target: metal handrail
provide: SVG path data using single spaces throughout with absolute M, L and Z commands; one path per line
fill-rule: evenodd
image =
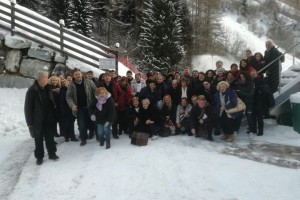
M 107 58 L 116 58 L 117 63 L 117 54 L 119 53 L 111 49 L 107 46 L 97 42 L 80 34 L 72 31 L 52 21 L 41 18 L 31 13 L 18 8 L 12 2 L 10 5 L 0 1 L 0 7 L 6 8 L 12 11 L 10 13 L 0 8 L 0 14 L 6 17 L 0 17 L 0 21 L 4 22 L 10 25 L 10 27 L 1 23 L 0 27 L 5 29 L 11 32 L 11 35 L 17 34 L 27 39 L 32 40 L 50 48 L 54 49 L 54 50 L 74 58 L 79 58 L 80 61 L 89 65 L 99 68 L 99 59 L 97 56 L 93 56 L 88 54 L 85 50 L 90 51 Z M 83 51 L 79 48 L 72 47 L 66 43 L 74 44 L 83 48 Z M 29 25 L 35 29 L 26 27 L 19 23 L 20 22 Z M 46 36 L 45 32 L 58 38 L 58 40 L 51 37 Z M 38 23 L 42 23 L 48 26 L 42 26 Z M 20 15 L 25 16 L 24 18 L 20 17 Z M 25 19 L 27 16 L 30 20 Z M 77 40 L 72 39 L 72 37 L 76 38 Z M 61 46 L 58 48 L 54 45 Z M 83 56 L 77 57 L 78 54 Z M 34 39 L 31 35 L 35 35 Z M 55 30 L 57 33 L 53 34 Z M 16 22 L 17 19 L 19 22 Z

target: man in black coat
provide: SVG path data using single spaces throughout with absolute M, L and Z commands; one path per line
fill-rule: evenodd
M 265 66 L 266 66 L 270 63 L 272 63 L 270 66 L 266 69 L 267 71 L 267 76 L 266 81 L 271 90 L 272 93 L 276 93 L 274 92 L 278 91 L 279 83 L 279 76 L 281 72 L 280 65 L 280 61 L 284 62 L 284 57 L 278 60 L 273 63 L 272 64 L 273 61 L 275 60 L 280 56 L 283 54 L 277 50 L 279 49 L 275 48 L 275 47 L 271 41 L 267 41 L 266 44 L 266 49 L 264 57 L 265 61 Z
M 36 73 L 36 80 L 32 86 L 28 90 L 26 94 L 24 110 L 25 112 L 25 119 L 31 135 L 35 140 L 35 149 L 34 153 L 37 160 L 35 164 L 40 165 L 43 163 L 44 152 L 43 141 L 45 139 L 46 146 L 48 153 L 49 159 L 56 160 L 59 158 L 56 154 L 56 145 L 54 139 L 54 134 L 56 127 L 56 119 L 55 112 L 56 106 L 53 97 L 52 91 L 49 85 L 47 85 L 48 81 L 48 73 L 41 71 Z

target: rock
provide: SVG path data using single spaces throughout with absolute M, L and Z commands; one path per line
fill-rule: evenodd
M 39 60 L 47 61 L 51 61 L 53 60 L 53 56 L 54 52 L 52 50 L 52 52 L 47 50 L 36 48 L 38 49 L 34 49 L 32 48 L 28 50 L 28 57 L 40 59 Z
M 2 42 L 5 38 L 5 36 L 6 34 L 2 32 L 0 32 L 0 40 L 2 40 Z
M 0 87 L 15 88 L 27 88 L 33 84 L 34 80 L 33 79 L 23 78 L 25 77 L 13 76 L 4 74 L 0 74 Z
M 31 42 L 25 39 L 21 38 L 17 36 L 11 36 L 7 35 L 6 37 L 5 35 L 5 46 L 10 47 L 8 48 L 19 49 L 30 48 L 31 44 Z
M 2 74 L 4 72 L 5 68 L 5 61 L 4 60 L 0 58 L 0 74 Z
M 5 50 L 0 48 L 0 57 L 5 57 L 6 53 L 5 54 Z
M 8 50 L 6 54 L 5 67 L 6 70 L 13 73 L 17 73 L 18 72 L 20 68 L 20 64 L 22 56 L 22 52 L 20 50 L 12 49 L 10 50 Z
M 50 75 L 54 67 L 53 63 L 39 60 L 33 59 L 23 59 L 22 64 L 21 62 L 20 72 L 23 76 L 31 78 L 34 78 L 35 73 L 38 71 L 48 71 Z
M 61 63 L 66 63 L 67 57 L 59 52 L 56 52 L 55 55 L 54 62 Z
M 59 63 L 58 62 L 55 66 L 54 70 L 53 70 L 52 74 L 57 76 L 62 75 L 66 76 L 65 75 L 68 70 L 67 66 L 63 64 Z

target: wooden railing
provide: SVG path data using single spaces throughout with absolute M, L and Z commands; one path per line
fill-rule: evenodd
M 11 35 L 18 35 L 25 38 L 48 47 L 65 55 L 71 57 L 94 67 L 99 68 L 99 58 L 116 58 L 116 70 L 118 70 L 118 52 L 109 48 L 109 47 L 95 41 L 82 35 L 68 29 L 64 27 L 63 23 L 59 24 L 43 18 L 38 15 L 28 11 L 20 6 L 16 6 L 13 2 L 9 4 L 0 1 L 0 27 L 11 32 Z

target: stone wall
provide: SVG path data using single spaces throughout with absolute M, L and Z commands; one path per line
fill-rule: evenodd
M 30 86 L 33 82 L 35 72 L 40 70 L 47 71 L 51 74 L 59 75 L 64 73 L 69 70 L 66 66 L 67 57 L 58 52 L 42 46 L 34 44 L 30 41 L 17 36 L 11 36 L 0 32 L 0 87 L 11 87 L 22 88 Z

